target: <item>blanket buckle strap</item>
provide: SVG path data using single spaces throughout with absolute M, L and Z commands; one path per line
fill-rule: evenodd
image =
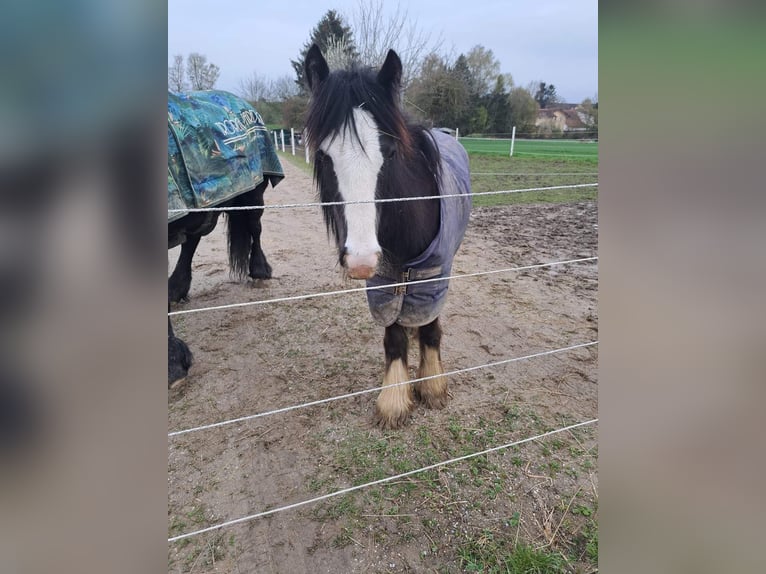
M 405 295 L 407 294 L 407 286 L 403 284 L 395 287 L 394 293 L 396 296 Z M 401 273 L 400 279 L 399 283 L 405 283 L 409 281 L 410 277 L 410 270 L 408 269 Z

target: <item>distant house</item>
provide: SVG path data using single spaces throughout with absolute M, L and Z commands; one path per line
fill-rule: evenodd
M 588 130 L 588 126 L 593 122 L 593 118 L 578 106 L 573 104 L 565 104 L 557 107 L 540 109 L 535 123 L 539 130 L 543 130 L 563 132 L 583 132 Z

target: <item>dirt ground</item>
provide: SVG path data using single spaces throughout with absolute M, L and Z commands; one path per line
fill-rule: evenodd
M 593 425 L 402 480 L 266 516 L 169 544 L 168 572 L 332 572 L 437 572 L 490 571 L 487 551 L 499 555 L 518 542 L 566 556 L 567 571 L 591 571 L 585 548 L 597 514 L 597 425 Z M 442 412 L 417 408 L 405 428 L 384 432 L 372 426 L 375 393 L 169 438 L 168 511 L 169 537 L 329 493 L 336 490 L 597 417 L 597 346 L 455 375 L 449 381 L 453 399 Z M 379 386 L 383 367 L 382 329 L 371 321 L 363 292 L 345 295 L 172 317 L 177 333 L 191 347 L 196 360 L 183 387 L 168 392 L 169 432 Z M 587 263 L 453 280 L 443 319 L 442 358 L 448 371 L 597 340 L 597 263 Z M 334 245 L 328 240 L 319 208 L 268 209 L 263 216 L 263 247 L 275 276 L 266 282 L 239 282 L 229 279 L 224 224 L 202 241 L 194 265 L 190 301 L 173 307 L 178 310 L 363 286 L 341 276 Z M 475 208 L 452 274 L 459 274 L 592 256 L 597 252 L 597 205 L 593 202 Z M 304 172 L 284 160 L 286 180 L 266 192 L 266 204 L 314 201 L 313 182 Z M 411 346 L 410 369 L 417 364 L 416 344 Z M 169 253 L 169 272 L 177 257 L 177 248 Z

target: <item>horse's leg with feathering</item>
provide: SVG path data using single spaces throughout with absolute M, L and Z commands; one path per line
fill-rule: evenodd
M 272 275 L 272 268 L 268 263 L 262 249 L 260 240 L 262 231 L 261 218 L 263 214 L 263 209 L 247 209 L 245 210 L 234 210 L 228 213 L 228 239 L 230 267 L 232 274 L 240 280 L 248 276 L 254 279 L 270 279 Z M 232 204 L 236 207 L 263 207 L 264 203 L 263 195 L 268 183 L 267 179 L 257 187 L 234 198 Z
M 263 209 L 259 209 L 248 212 L 248 226 L 252 240 L 249 276 L 255 279 L 270 279 L 272 276 L 272 268 L 268 262 L 262 249 L 261 242 L 262 225 L 261 221 L 264 211 Z M 268 184 L 268 179 L 251 192 L 254 196 L 252 205 L 261 207 L 264 206 L 264 193 Z
M 434 321 L 419 328 L 420 362 L 416 378 L 433 377 L 415 384 L 415 394 L 428 408 L 441 409 L 447 405 L 450 397 L 446 377 L 442 376 L 444 372 L 442 365 L 440 353 L 440 345 L 442 332 L 438 317 Z
M 412 398 L 412 387 L 408 384 L 393 386 L 408 380 L 407 360 L 408 344 L 408 334 L 404 327 L 394 324 L 386 328 L 384 339 L 385 361 L 385 372 L 382 390 L 376 402 L 375 415 L 377 424 L 385 429 L 392 429 L 397 428 L 406 422 L 414 405 Z

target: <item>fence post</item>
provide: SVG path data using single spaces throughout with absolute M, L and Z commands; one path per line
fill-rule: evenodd
M 513 155 L 514 146 L 515 140 L 516 126 L 513 126 L 512 129 L 511 147 L 510 150 L 510 157 L 514 156 Z
M 291 128 L 291 147 L 292 155 L 295 156 L 295 133 L 294 128 Z
M 459 126 L 455 131 L 455 139 L 458 140 L 459 138 Z
M 276 149 L 278 150 L 279 148 L 277 136 L 277 132 L 275 131 L 273 132 L 274 140 L 274 144 Z
M 284 154 L 285 151 L 285 146 L 284 133 L 284 129 L 282 129 L 280 130 L 281 140 L 281 149 Z
M 305 129 L 302 137 L 302 141 L 304 146 L 306 163 L 310 163 L 309 153 L 309 149 L 307 143 Z

